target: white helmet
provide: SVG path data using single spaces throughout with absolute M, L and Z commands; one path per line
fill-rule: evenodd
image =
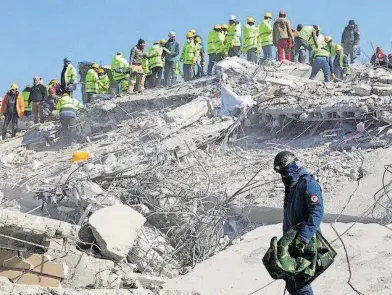
M 176 33 L 174 31 L 170 31 L 172 32 L 169 32 L 168 36 L 171 37 L 176 37 Z
M 235 15 L 231 15 L 229 20 L 234 21 L 238 20 L 237 19 Z

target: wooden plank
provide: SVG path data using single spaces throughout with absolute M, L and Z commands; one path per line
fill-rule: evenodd
M 33 285 L 37 285 L 45 287 L 60 287 L 60 279 L 58 278 L 54 278 L 34 273 L 23 273 L 23 271 L 4 269 L 6 268 L 1 268 L 0 271 L 0 276 L 6 277 L 9 279 L 14 283 L 18 284 Z

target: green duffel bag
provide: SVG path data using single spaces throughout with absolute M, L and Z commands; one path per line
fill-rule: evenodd
M 300 225 L 297 225 L 291 229 L 279 240 L 275 237 L 271 239 L 270 247 L 263 258 L 263 263 L 269 273 L 273 279 L 294 280 L 299 281 L 305 284 L 309 284 L 313 281 L 329 267 L 334 261 L 337 254 L 336 252 L 318 230 L 314 236 L 306 246 L 303 255 L 299 256 L 294 255 L 291 250 L 298 233 Z

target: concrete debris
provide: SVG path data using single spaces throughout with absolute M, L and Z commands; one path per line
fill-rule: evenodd
M 147 220 L 142 215 L 128 206 L 124 205 L 116 205 L 101 209 L 92 214 L 89 219 L 89 224 L 99 247 L 102 255 L 113 260 L 113 261 L 118 262 L 124 259 L 132 248 L 135 240 L 137 238 L 138 232 L 145 222 Z
M 305 64 L 266 62 L 259 66 L 240 58 L 227 58 L 216 65 L 217 76 L 177 84 L 169 89 L 147 89 L 144 93 L 111 98 L 96 96 L 85 112 L 78 115 L 78 138 L 73 142 L 64 142 L 58 131 L 58 123 L 37 124 L 15 138 L 0 143 L 0 193 L 0 248 L 40 255 L 54 264 L 68 266 L 68 276 L 46 281 L 45 285 L 60 286 L 70 289 L 52 289 L 15 285 L 7 281 L 0 285 L 0 293 L 20 294 L 57 294 L 61 295 L 92 294 L 198 294 L 160 289 L 173 278 L 191 271 L 196 265 L 229 246 L 241 242 L 241 235 L 261 224 L 281 222 L 284 188 L 271 166 L 277 150 L 290 149 L 321 182 L 331 220 L 338 217 L 353 222 L 359 209 L 369 208 L 372 192 L 351 199 L 344 215 L 340 214 L 353 191 L 340 192 L 358 183 L 358 179 L 370 179 L 377 167 L 390 164 L 385 162 L 392 143 L 392 77 L 389 71 L 366 64 L 352 64 L 353 75 L 346 81 L 324 83 L 321 72 L 314 81 L 309 79 L 311 67 Z M 92 157 L 86 162 L 72 165 L 71 158 L 75 150 L 88 150 Z M 83 62 L 82 75 L 91 64 Z M 33 272 L 22 274 L 31 281 Z M 41 192 L 48 198 L 36 198 Z

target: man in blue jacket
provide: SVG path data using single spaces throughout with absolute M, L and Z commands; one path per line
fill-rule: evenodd
M 323 218 L 324 212 L 323 200 L 321 187 L 314 177 L 304 168 L 303 168 L 294 154 L 288 151 L 284 151 L 277 154 L 274 161 L 274 170 L 281 175 L 285 188 L 284 211 L 283 232 L 286 233 L 289 229 L 298 224 L 302 223 L 300 230 L 292 248 L 294 249 L 297 255 L 301 256 L 304 252 L 305 247 L 317 231 Z M 314 295 L 311 286 L 294 280 L 286 281 L 286 288 L 290 295 Z
M 176 76 L 177 78 L 176 71 L 176 67 L 177 57 L 180 53 L 180 49 L 179 44 L 176 40 L 176 36 L 175 32 L 170 32 L 168 36 L 169 36 L 169 40 L 166 42 L 164 46 L 167 50 L 164 50 L 163 55 L 164 60 L 165 58 L 164 80 L 164 82 L 165 86 L 169 87 L 175 82 Z

